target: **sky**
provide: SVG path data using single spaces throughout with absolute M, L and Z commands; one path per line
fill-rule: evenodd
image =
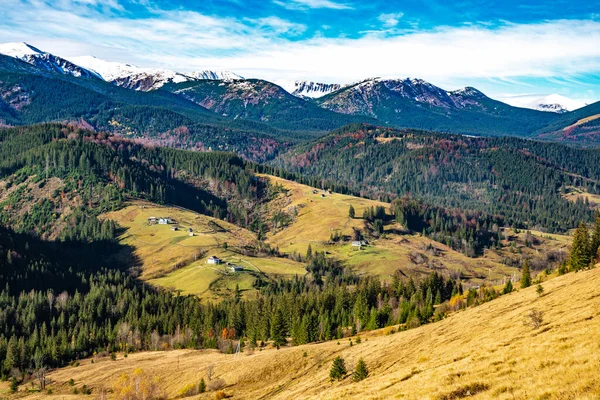
M 329 83 L 349 83 L 371 77 L 421 78 L 450 91 L 470 85 L 495 98 L 514 104 L 552 93 L 556 93 L 587 103 L 600 100 L 600 1 L 557 0 L 551 1 L 393 0 L 185 0 L 0 0 L 0 42 L 26 42 L 48 52 L 65 57 L 93 55 L 106 60 L 130 63 L 142 67 L 161 67 L 183 72 L 208 69 L 233 71 L 247 78 L 261 78 L 277 82 L 284 80 L 310 80 Z

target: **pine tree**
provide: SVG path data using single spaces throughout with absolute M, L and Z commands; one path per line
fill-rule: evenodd
M 273 340 L 273 344 L 278 348 L 282 345 L 286 344 L 285 325 L 283 317 L 281 310 L 277 310 L 274 314 L 273 320 L 271 324 L 271 339 Z
M 310 260 L 312 257 L 312 247 L 310 243 L 309 243 L 306 253 L 306 260 Z
M 349 217 L 352 219 L 356 218 L 355 217 L 355 210 L 353 206 L 351 204 L 349 207 Z
M 353 375 L 353 381 L 358 382 L 363 380 L 367 378 L 369 373 L 368 374 L 368 369 L 365 362 L 362 358 L 360 358 L 357 363 Z
M 338 380 L 338 381 L 344 378 L 347 372 L 344 359 L 340 356 L 338 356 L 334 359 L 330 372 L 330 377 L 331 381 Z
M 531 286 L 531 275 L 530 271 L 529 262 L 526 260 L 523 265 L 522 269 L 521 288 L 526 288 L 530 286 Z
M 541 297 L 543 295 L 544 291 L 543 286 L 540 284 L 538 284 L 536 291 L 537 295 Z
M 578 271 L 588 267 L 591 260 L 590 253 L 589 231 L 587 225 L 582 222 L 576 230 L 574 234 L 573 242 L 569 258 L 569 266 L 571 271 Z
M 510 278 L 505 285 L 502 293 L 504 294 L 508 294 L 512 292 L 513 290 L 512 280 L 511 282 Z
M 600 216 L 597 216 L 595 220 L 594 225 L 592 232 L 590 244 L 590 253 L 591 261 L 594 262 L 596 261 L 598 255 L 598 251 L 600 248 Z
M 204 393 L 206 390 L 206 386 L 204 378 L 202 378 L 199 384 L 199 393 Z

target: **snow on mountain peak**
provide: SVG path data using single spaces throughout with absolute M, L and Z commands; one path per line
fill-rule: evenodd
M 218 71 L 204 70 L 202 71 L 196 71 L 185 74 L 188 76 L 196 79 L 205 80 L 221 80 L 230 81 L 234 80 L 245 79 L 243 77 L 230 71 Z
M 32 55 L 43 54 L 46 53 L 24 42 L 11 42 L 9 43 L 0 43 L 0 53 L 11 57 L 20 58 L 20 59 L 25 56 Z
M 544 96 L 527 95 L 521 96 L 510 96 L 502 98 L 502 100 L 514 106 L 519 107 L 528 108 L 540 111 L 563 113 L 578 109 L 587 105 L 584 101 L 576 100 L 557 94 L 552 94 Z

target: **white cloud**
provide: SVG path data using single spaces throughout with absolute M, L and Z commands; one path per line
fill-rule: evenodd
M 63 0 L 52 4 L 39 0 L 2 0 L 4 4 L 0 37 L 4 41 L 26 41 L 42 49 L 63 56 L 95 55 L 106 60 L 133 63 L 145 67 L 167 67 L 183 72 L 208 68 L 232 70 L 244 76 L 271 79 L 313 79 L 343 83 L 373 76 L 396 77 L 419 77 L 449 89 L 476 80 L 498 81 L 504 86 L 522 83 L 524 77 L 559 78 L 564 84 L 584 74 L 599 74 L 600 67 L 600 22 L 591 20 L 561 20 L 532 24 L 506 24 L 499 26 L 442 27 L 428 31 L 413 31 L 392 35 L 366 35 L 355 39 L 314 37 L 310 39 L 299 39 L 298 35 L 305 31 L 306 26 L 274 17 L 255 19 L 237 19 L 203 15 L 195 11 L 151 9 L 145 18 L 130 19 L 125 12 L 108 15 L 94 4 L 104 3 L 99 0 Z M 303 4 L 322 5 L 324 0 L 302 0 Z M 111 0 L 113 10 L 117 10 L 121 3 Z M 392 22 L 390 17 L 381 20 Z
M 391 28 L 396 26 L 399 22 L 402 17 L 403 17 L 404 13 L 400 12 L 398 13 L 386 13 L 380 14 L 378 18 L 381 23 L 382 21 L 384 29 L 385 28 Z
M 281 6 L 287 9 L 294 10 L 299 10 L 316 9 L 320 8 L 342 10 L 353 9 L 353 7 L 349 5 L 344 3 L 340 3 L 329 0 L 273 0 L 273 4 L 274 3 Z

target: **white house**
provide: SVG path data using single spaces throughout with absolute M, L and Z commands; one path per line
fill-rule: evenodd
M 221 264 L 222 262 L 222 260 L 215 256 L 212 256 L 208 258 L 207 263 L 210 264 Z
M 243 270 L 243 267 L 234 265 L 231 265 L 226 268 L 231 272 L 235 273 Z

